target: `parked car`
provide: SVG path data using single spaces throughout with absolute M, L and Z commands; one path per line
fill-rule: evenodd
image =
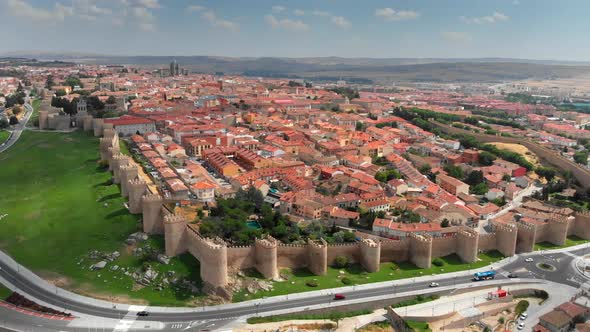
M 517 325 L 517 329 L 519 330 L 523 330 L 525 326 L 524 323 L 520 323 Z
M 534 261 L 533 258 L 527 258 L 526 257 L 525 262 L 533 262 Z
M 149 316 L 149 313 L 146 311 L 140 311 L 139 313 L 138 311 L 136 315 L 139 316 L 144 317 Z
M 525 320 L 528 316 L 529 315 L 525 312 L 526 313 L 523 313 L 519 316 L 520 320 Z
M 508 276 L 508 278 L 518 278 L 518 275 L 514 273 L 509 273 Z
M 343 294 L 335 294 L 334 296 L 334 300 L 342 300 L 346 298 L 347 297 Z

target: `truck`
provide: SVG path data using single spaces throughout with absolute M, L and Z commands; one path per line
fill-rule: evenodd
M 496 272 L 492 270 L 488 271 L 475 273 L 474 276 L 473 280 L 475 281 L 479 281 L 493 279 L 495 278 Z

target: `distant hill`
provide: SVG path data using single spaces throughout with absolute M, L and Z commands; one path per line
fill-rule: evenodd
M 214 56 L 119 56 L 75 53 L 13 52 L 5 55 L 12 57 L 33 58 L 45 61 L 56 60 L 80 63 L 105 64 L 118 64 L 142 66 L 154 68 L 164 67 L 174 59 L 182 66 L 194 72 L 207 73 L 222 72 L 228 74 L 241 74 L 251 76 L 301 78 L 318 81 L 344 79 L 351 82 L 364 83 L 378 82 L 388 84 L 395 82 L 495 82 L 518 80 L 532 78 L 543 79 L 566 78 L 590 74 L 590 62 L 489 58 L 464 59 L 458 58 L 449 59 L 439 58 L 355 58 L 329 57 L 291 58 L 272 57 L 244 58 Z

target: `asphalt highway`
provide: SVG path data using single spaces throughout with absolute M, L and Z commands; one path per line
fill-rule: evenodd
M 19 139 L 21 134 L 30 118 L 33 113 L 33 107 L 29 103 L 29 99 L 28 96 L 24 105 L 26 111 L 25 115 L 21 121 L 13 127 L 12 134 L 9 139 L 0 146 L 0 153 L 8 149 Z
M 417 279 L 413 282 L 394 286 L 390 285 L 367 289 L 360 287 L 344 292 L 337 289 L 329 290 L 330 294 L 317 295 L 306 297 L 296 297 L 279 302 L 268 303 L 253 301 L 251 305 L 234 307 L 208 307 L 209 310 L 189 309 L 185 312 L 152 312 L 146 317 L 136 317 L 138 321 L 163 322 L 167 327 L 174 326 L 184 329 L 198 330 L 233 320 L 238 317 L 251 316 L 279 310 L 290 309 L 294 312 L 301 311 L 308 307 L 316 305 L 324 305 L 334 303 L 333 294 L 343 292 L 346 296 L 346 300 L 370 299 L 381 296 L 389 296 L 393 299 L 399 293 L 423 290 L 423 294 L 438 290 L 429 286 L 433 280 L 438 283 L 439 287 L 477 285 L 469 276 L 452 276 L 443 274 L 426 278 Z M 551 254 L 542 252 L 517 257 L 497 271 L 496 280 L 506 280 L 508 273 L 515 273 L 520 278 L 535 279 L 544 279 L 577 287 L 586 281 L 572 267 L 572 262 L 577 256 L 581 256 L 590 252 L 589 247 L 569 252 L 555 253 Z M 84 314 L 89 316 L 119 320 L 129 314 L 128 310 L 98 306 L 69 298 L 57 291 L 51 291 L 25 278 L 21 277 L 14 267 L 0 262 L 0 276 L 15 286 L 24 294 L 55 306 L 68 312 Z M 538 267 L 543 261 L 555 267 L 555 271 L 548 271 Z M 533 262 L 527 262 L 525 258 L 532 258 Z M 66 327 L 61 330 L 71 330 Z

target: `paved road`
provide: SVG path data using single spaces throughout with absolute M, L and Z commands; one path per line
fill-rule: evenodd
M 29 100 L 28 96 L 24 105 L 26 111 L 25 115 L 18 124 L 14 126 L 12 130 L 12 134 L 9 139 L 0 146 L 0 154 L 17 142 L 21 135 L 23 130 L 25 129 L 26 125 L 33 113 L 33 107 L 29 104 Z
M 220 326 L 238 317 L 249 316 L 280 310 L 289 310 L 298 311 L 314 305 L 327 305 L 333 302 L 333 295 L 325 294 L 294 297 L 279 302 L 269 303 L 255 301 L 245 304 L 228 305 L 199 309 L 189 308 L 167 312 L 151 312 L 150 317 L 133 317 L 140 321 L 157 321 L 166 323 L 170 326 L 198 329 L 211 328 L 207 326 Z M 536 253 L 525 255 L 529 258 L 533 258 L 534 263 L 527 263 L 524 257 L 516 257 L 499 270 L 497 279 L 508 281 L 506 275 L 510 272 L 518 273 L 520 278 L 546 279 L 578 287 L 585 280 L 575 280 L 576 271 L 570 268 L 571 262 L 577 255 L 583 255 L 588 249 L 583 248 L 569 253 L 560 253 L 552 254 Z M 86 303 L 63 295 L 56 291 L 50 291 L 36 283 L 24 278 L 10 265 L 0 263 L 0 276 L 31 297 L 69 311 L 95 317 L 118 320 L 130 314 L 129 310 L 124 310 L 94 305 L 90 302 Z M 393 287 L 391 285 L 379 286 L 367 289 L 360 286 L 356 289 L 346 291 L 347 301 L 361 300 L 383 296 L 395 297 L 399 293 L 418 291 L 427 292 L 431 281 L 436 280 L 442 288 L 446 286 L 475 285 L 469 275 L 464 274 L 459 276 L 442 275 L 416 279 Z M 554 272 L 549 272 L 538 268 L 537 263 L 547 261 L 558 269 Z M 340 292 L 335 288 L 331 293 Z

